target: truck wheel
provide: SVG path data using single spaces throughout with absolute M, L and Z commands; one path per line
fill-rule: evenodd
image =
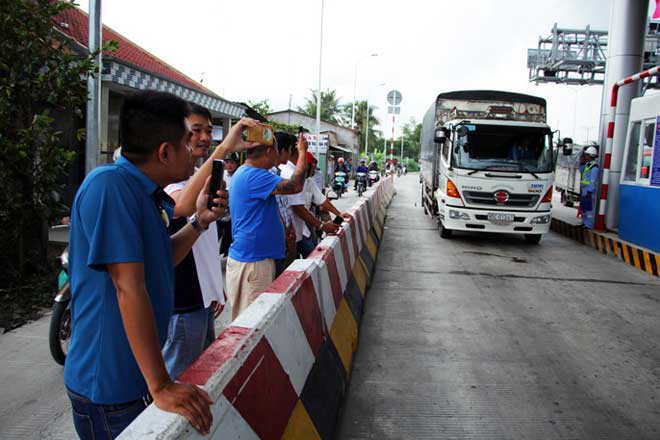
M 448 239 L 452 237 L 452 232 L 454 231 L 445 228 L 442 223 L 443 222 L 439 222 L 439 229 L 441 238 L 446 239 Z
M 525 241 L 532 244 L 537 244 L 541 241 L 542 235 L 543 234 L 525 234 Z

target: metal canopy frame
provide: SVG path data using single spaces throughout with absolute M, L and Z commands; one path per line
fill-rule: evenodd
M 539 37 L 538 47 L 534 49 L 528 49 L 528 57 L 527 66 L 529 70 L 529 81 L 536 83 L 556 83 L 572 85 L 602 85 L 605 79 L 606 59 L 606 51 L 608 44 L 608 32 L 601 30 L 592 30 L 589 25 L 584 29 L 567 29 L 561 28 L 555 23 L 548 37 Z M 650 68 L 660 63 L 660 21 L 651 21 L 648 26 L 644 50 L 644 69 Z M 660 86 L 656 79 L 652 81 L 645 81 L 643 88 L 651 88 Z

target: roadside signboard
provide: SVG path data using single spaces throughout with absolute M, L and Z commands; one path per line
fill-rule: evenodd
M 317 143 L 316 135 L 309 134 L 305 134 L 305 138 L 307 139 L 308 145 L 308 151 L 309 151 L 315 154 L 317 153 Z M 327 134 L 320 134 L 320 151 L 318 151 L 321 154 L 327 154 L 329 146 L 329 140 Z

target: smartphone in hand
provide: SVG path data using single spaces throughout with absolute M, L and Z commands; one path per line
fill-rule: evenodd
M 217 206 L 213 201 L 213 199 L 217 198 L 217 193 L 222 187 L 223 182 L 224 178 L 224 163 L 222 160 L 214 159 L 213 163 L 207 206 L 209 210 Z
M 272 125 L 266 124 L 261 124 L 261 123 L 254 127 L 249 127 L 243 131 L 242 136 L 243 140 L 249 142 L 255 142 L 264 145 L 268 146 L 273 145 L 274 139 L 274 130 Z
M 333 223 L 337 225 L 341 225 L 344 221 L 344 219 L 340 216 L 335 216 L 334 220 L 333 218 Z

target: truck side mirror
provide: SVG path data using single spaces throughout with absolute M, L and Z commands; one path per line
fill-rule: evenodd
M 444 144 L 446 140 L 447 136 L 447 132 L 445 128 L 437 128 L 434 133 L 434 141 L 435 143 Z
M 568 156 L 572 155 L 573 153 L 573 142 L 572 138 L 564 138 L 562 142 L 563 150 L 563 155 Z

